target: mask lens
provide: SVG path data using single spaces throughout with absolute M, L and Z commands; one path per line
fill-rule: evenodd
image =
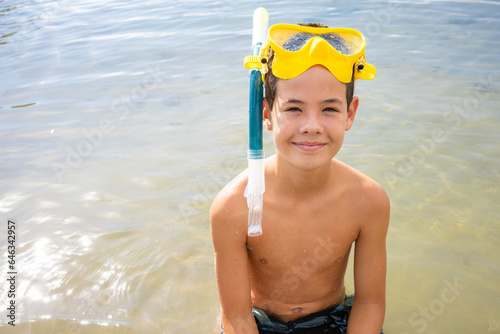
M 347 46 L 345 41 L 340 35 L 333 33 L 327 33 L 329 34 L 325 34 L 317 35 L 322 38 L 326 41 L 336 50 L 342 54 L 346 55 L 350 54 Z
M 314 37 L 315 36 L 309 33 L 302 32 L 293 35 L 287 40 L 285 42 L 282 46 L 282 48 L 288 51 L 297 51 L 301 49 L 310 39 Z
M 363 46 L 363 41 L 361 37 L 351 33 L 339 33 L 333 32 L 321 34 L 313 34 L 305 32 L 300 32 L 289 30 L 276 31 L 273 37 L 274 41 L 284 49 L 292 52 L 300 50 L 308 41 L 314 37 L 320 37 L 329 43 L 335 50 L 344 55 L 351 55 L 355 54 L 361 50 Z

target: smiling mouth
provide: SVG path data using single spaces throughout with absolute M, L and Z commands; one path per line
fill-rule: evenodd
M 322 148 L 326 145 L 325 143 L 313 142 L 294 142 L 293 144 L 298 148 L 302 150 L 303 151 L 310 152 L 314 152 L 319 150 Z

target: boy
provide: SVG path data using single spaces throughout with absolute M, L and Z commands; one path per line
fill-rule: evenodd
M 265 161 L 266 189 L 263 202 L 262 235 L 257 237 L 247 237 L 248 209 L 244 192 L 248 179 L 245 171 L 232 181 L 216 196 L 211 209 L 211 226 L 215 255 L 216 274 L 222 311 L 224 333 L 338 333 L 361 334 L 380 333 L 385 313 L 385 290 L 386 258 L 385 241 L 389 220 L 389 200 L 380 185 L 370 178 L 334 158 L 343 143 L 344 133 L 351 128 L 359 103 L 358 97 L 353 96 L 354 78 L 372 79 L 375 75 L 374 67 L 364 62 L 364 39 L 360 33 L 349 29 L 331 29 L 313 23 L 313 26 L 276 25 L 270 28 L 268 39 L 258 60 L 249 67 L 262 67 L 265 78 L 264 126 L 273 133 L 276 154 Z M 354 262 L 355 295 L 349 316 L 344 306 L 345 300 L 344 277 L 352 243 L 355 243 Z

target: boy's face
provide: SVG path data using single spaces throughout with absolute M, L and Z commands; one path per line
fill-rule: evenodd
M 328 163 L 337 154 L 341 147 L 344 139 L 344 133 L 351 128 L 359 102 L 358 98 L 354 97 L 348 109 L 346 99 L 346 85 L 338 80 L 324 67 L 318 65 L 310 68 L 300 75 L 292 79 L 278 81 L 276 95 L 272 111 L 265 104 L 264 111 L 264 120 L 267 130 L 272 130 L 277 153 L 282 158 L 296 166 L 307 169 L 316 168 Z

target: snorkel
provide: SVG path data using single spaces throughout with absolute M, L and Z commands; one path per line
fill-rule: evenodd
M 263 112 L 263 87 L 262 74 L 259 69 L 251 69 L 250 74 L 249 118 L 249 138 L 248 161 L 248 181 L 245 193 L 249 210 L 248 219 L 248 236 L 255 237 L 262 234 L 263 194 L 265 190 L 264 167 L 264 156 L 262 132 Z M 255 10 L 253 16 L 252 55 L 258 57 L 262 43 L 266 40 L 269 18 L 268 13 L 264 8 L 260 7 Z

